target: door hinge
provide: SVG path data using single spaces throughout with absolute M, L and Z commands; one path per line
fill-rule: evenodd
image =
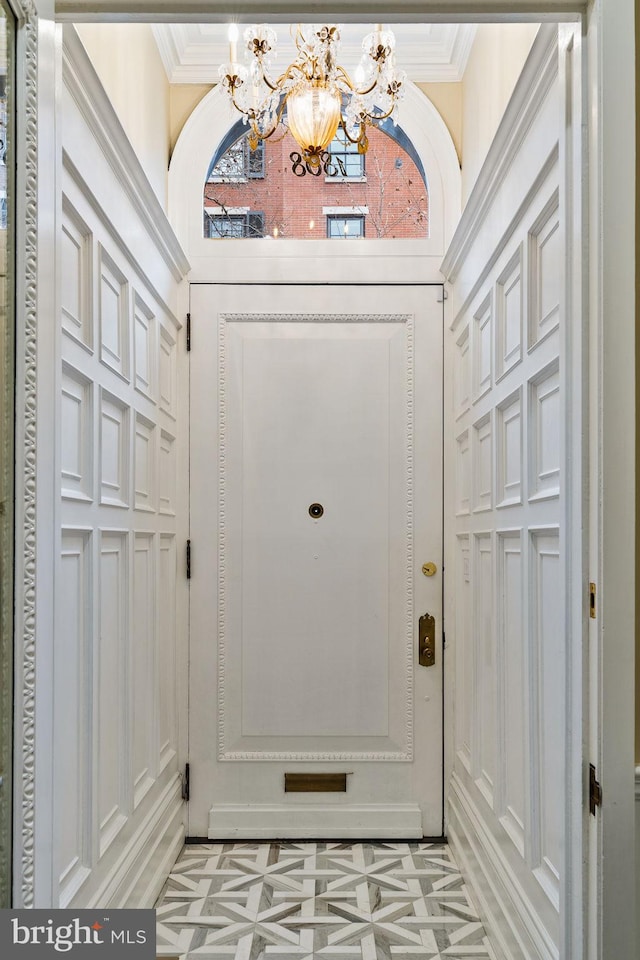
M 191 316 L 190 312 L 186 314 L 186 346 L 187 352 L 191 352 Z
M 189 538 L 186 543 L 186 577 L 189 581 L 191 578 L 191 541 Z
M 596 778 L 596 769 L 594 765 L 590 763 L 589 772 L 589 806 L 591 815 L 596 816 L 596 808 L 602 806 L 602 789 L 600 784 Z
M 591 619 L 596 619 L 596 582 L 590 582 L 589 587 L 589 614 Z
M 188 802 L 190 798 L 190 764 L 186 762 L 184 773 L 182 777 L 182 799 Z

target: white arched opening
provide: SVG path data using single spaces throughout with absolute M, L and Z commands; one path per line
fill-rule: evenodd
M 429 194 L 430 236 L 424 239 L 367 239 L 336 249 L 335 242 L 326 239 L 308 240 L 280 239 L 270 243 L 260 239 L 245 239 L 240 246 L 235 239 L 210 240 L 203 237 L 202 218 L 204 185 L 214 151 L 239 117 L 221 87 L 216 87 L 200 102 L 187 121 L 175 146 L 169 170 L 169 217 L 193 267 L 192 280 L 247 279 L 247 271 L 254 281 L 274 280 L 285 282 L 291 279 L 291 267 L 295 262 L 296 280 L 326 280 L 338 254 L 349 279 L 370 281 L 373 270 L 379 281 L 439 280 L 438 266 L 452 237 L 460 215 L 461 197 L 460 169 L 454 145 L 446 125 L 432 103 L 414 84 L 408 84 L 407 94 L 400 107 L 400 125 L 413 144 L 425 170 Z

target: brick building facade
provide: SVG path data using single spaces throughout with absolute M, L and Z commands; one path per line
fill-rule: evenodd
M 304 239 L 317 239 L 326 237 L 421 238 L 428 236 L 428 193 L 424 180 L 414 161 L 401 145 L 381 130 L 369 128 L 369 151 L 361 158 L 353 146 L 338 138 L 332 145 L 330 164 L 316 175 L 299 161 L 299 147 L 288 132 L 280 141 L 265 140 L 253 154 L 245 137 L 241 138 L 216 165 L 204 189 L 204 236 L 275 236 Z

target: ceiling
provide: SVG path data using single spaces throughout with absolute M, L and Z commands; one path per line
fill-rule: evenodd
M 407 72 L 409 79 L 415 82 L 457 82 L 462 80 L 477 27 L 470 24 L 434 24 L 399 24 L 392 26 L 396 36 L 397 66 Z M 218 82 L 218 66 L 229 59 L 226 24 L 154 24 L 153 30 L 169 81 L 174 84 L 212 84 Z M 362 38 L 374 28 L 372 24 L 359 25 L 349 24 L 341 28 L 340 62 L 352 69 L 360 59 Z M 287 26 L 280 24 L 273 26 L 277 33 L 279 54 L 276 64 L 280 64 L 282 69 L 293 59 L 295 49 Z

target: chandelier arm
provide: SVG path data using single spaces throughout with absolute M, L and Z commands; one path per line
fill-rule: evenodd
M 371 114 L 367 112 L 364 114 L 370 123 L 378 123 L 387 119 L 392 115 L 395 109 L 396 105 L 396 100 L 394 99 L 393 105 L 387 112 L 380 114 Z
M 254 124 L 256 123 L 255 112 L 253 117 L 249 116 L 249 121 L 254 134 L 260 140 L 270 139 L 282 122 L 282 118 L 287 100 L 283 100 L 278 109 L 274 123 L 267 133 L 261 133 Z M 280 142 L 286 135 L 289 130 L 285 127 L 282 136 L 272 141 L 276 143 Z
M 230 89 L 229 91 L 229 95 L 232 103 L 238 112 L 250 119 L 251 119 L 251 113 L 254 112 L 253 108 L 247 109 L 243 108 L 236 100 L 235 95 Z
M 355 87 L 344 67 L 341 65 L 337 65 L 336 70 L 337 75 L 336 82 L 342 80 L 350 92 L 354 93 L 357 92 Z
M 360 142 L 360 137 L 354 138 L 351 137 L 348 131 L 344 120 L 341 120 L 340 126 L 341 126 L 346 137 L 351 143 L 355 145 Z M 360 127 L 361 135 L 365 124 L 361 122 Z

